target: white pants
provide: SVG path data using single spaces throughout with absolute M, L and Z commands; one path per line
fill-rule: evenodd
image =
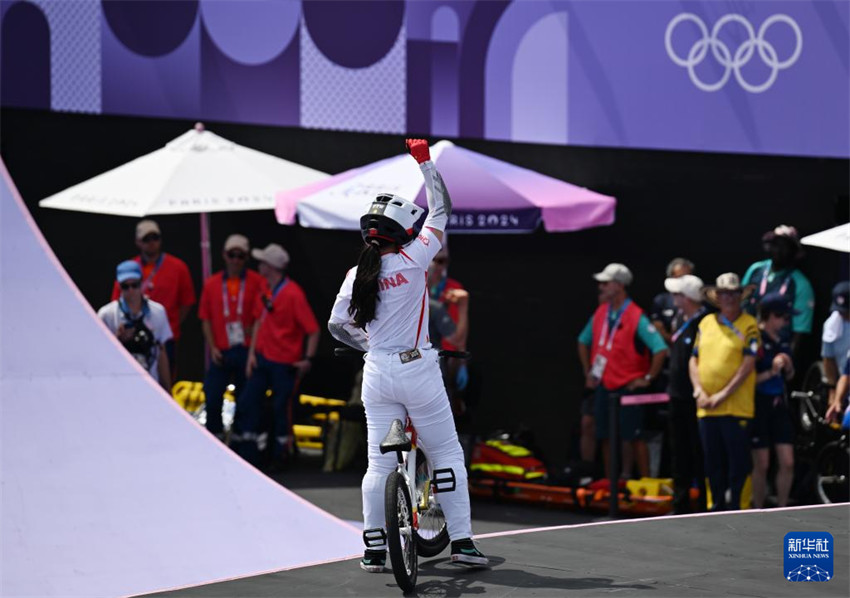
M 368 353 L 364 369 L 362 398 L 366 414 L 368 434 L 368 467 L 362 483 L 364 530 L 379 528 L 386 531 L 384 500 L 385 485 L 388 475 L 395 470 L 397 463 L 396 453 L 381 454 L 379 446 L 389 430 L 393 420 L 400 419 L 403 423 L 409 414 L 420 441 L 435 469 L 453 469 L 456 481 L 456 490 L 438 494 L 438 499 L 446 518 L 449 535 L 452 541 L 472 537 L 469 494 L 463 453 L 458 440 L 453 418 L 438 362 L 437 350 L 422 350 L 423 358 L 402 365 L 398 354 Z

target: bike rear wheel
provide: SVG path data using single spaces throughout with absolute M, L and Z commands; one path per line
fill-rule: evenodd
M 416 477 L 415 481 L 416 497 L 418 508 L 418 525 L 415 531 L 415 538 L 419 554 L 425 557 L 433 557 L 438 555 L 448 546 L 449 538 L 444 514 L 436 499 L 432 483 L 433 472 L 423 451 L 418 449 L 416 455 Z
M 394 576 L 399 587 L 405 592 L 411 592 L 415 588 L 418 572 L 417 545 L 414 529 L 412 505 L 407 485 L 404 478 L 400 472 L 396 471 L 390 474 L 387 480 L 385 488 L 385 507 L 387 530 L 387 543 Z
M 834 441 L 825 445 L 818 455 L 816 463 L 815 489 L 819 500 L 824 504 L 847 502 L 850 496 L 850 456 L 846 442 Z

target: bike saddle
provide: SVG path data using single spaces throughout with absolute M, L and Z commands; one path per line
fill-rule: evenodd
M 398 418 L 392 422 L 389 431 L 380 444 L 380 451 L 382 455 L 390 452 L 407 451 L 411 451 L 411 441 L 406 434 L 404 425 Z

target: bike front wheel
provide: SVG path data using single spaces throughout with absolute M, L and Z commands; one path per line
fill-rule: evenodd
M 417 543 L 415 537 L 411 499 L 405 479 L 400 472 L 396 471 L 389 475 L 385 489 L 385 507 L 387 531 L 387 543 L 394 576 L 399 587 L 405 592 L 412 592 L 415 587 L 418 573 Z
M 419 554 L 425 557 L 434 557 L 441 553 L 448 545 L 449 539 L 444 513 L 437 501 L 431 480 L 433 476 L 432 470 L 423 451 L 419 449 L 416 454 L 416 499 L 418 503 L 418 525 L 415 531 L 415 538 Z

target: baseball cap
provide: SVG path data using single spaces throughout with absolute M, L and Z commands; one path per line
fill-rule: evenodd
M 289 255 L 283 247 L 272 242 L 263 249 L 253 249 L 251 254 L 256 260 L 264 262 L 280 270 L 285 269 L 289 262 Z
M 793 304 L 790 299 L 778 292 L 767 293 L 758 303 L 762 313 L 772 313 L 780 315 L 797 315 L 801 312 L 793 308 Z
M 140 264 L 133 260 L 126 260 L 119 264 L 116 269 L 116 279 L 119 284 L 127 280 L 135 279 L 140 281 L 142 277 L 142 272 Z
M 664 285 L 667 291 L 671 293 L 679 293 L 696 302 L 701 302 L 703 298 L 702 288 L 704 284 L 701 278 L 691 274 L 675 278 L 671 277 L 666 279 Z
M 618 282 L 624 285 L 629 285 L 633 279 L 632 273 L 625 265 L 617 263 L 611 263 L 606 266 L 603 271 L 595 274 L 594 275 L 595 280 L 602 282 L 608 282 L 613 281 Z
M 843 281 L 838 283 L 833 287 L 832 294 L 832 298 L 831 311 L 838 311 L 844 313 L 850 312 L 850 281 Z
M 250 250 L 249 240 L 244 236 L 240 234 L 231 234 L 226 240 L 224 246 L 224 251 L 228 251 L 232 249 L 240 249 L 246 253 Z
M 771 241 L 777 238 L 786 238 L 794 243 L 794 244 L 799 245 L 799 234 L 796 227 L 783 224 L 776 227 L 771 231 L 769 231 L 763 235 L 763 241 Z
M 161 234 L 160 228 L 156 222 L 152 220 L 147 219 L 139 222 L 136 227 L 136 239 L 139 240 L 143 239 L 147 235 L 152 233 Z

